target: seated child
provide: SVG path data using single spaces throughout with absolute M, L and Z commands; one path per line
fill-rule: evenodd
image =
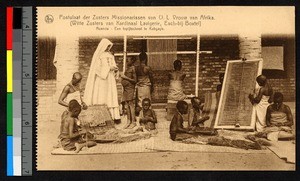
M 149 98 L 146 98 L 142 100 L 142 110 L 141 110 L 139 115 L 140 119 L 140 121 L 139 121 L 141 126 L 145 126 L 144 127 L 147 131 L 154 130 L 156 129 L 155 124 L 157 123 L 157 119 L 155 113 L 151 108 L 150 110 L 151 102 Z
M 294 137 L 291 126 L 293 125 L 293 117 L 290 109 L 288 105 L 283 104 L 283 94 L 277 91 L 274 95 L 273 99 L 274 103 L 268 106 L 266 116 L 266 122 L 267 126 L 264 130 L 262 136 L 267 138 L 268 139 L 273 141 L 277 141 L 279 139 L 293 139 Z
M 209 119 L 209 116 L 205 116 L 203 117 L 202 118 L 201 113 L 203 109 L 203 105 L 201 105 L 202 103 L 200 99 L 201 98 L 195 97 L 194 96 L 191 100 L 193 113 L 193 119 L 191 125 L 191 126 L 196 127 L 204 127 L 204 122 Z
M 199 135 L 200 134 L 192 130 L 187 129 L 183 127 L 183 114 L 187 114 L 188 110 L 188 104 L 184 101 L 178 101 L 176 106 L 177 110 L 172 120 L 170 125 L 170 129 L 169 134 L 170 132 L 170 138 L 174 141 L 182 141 L 189 138 L 195 138 L 202 142 L 205 142 L 210 145 L 226 146 L 238 148 L 249 149 L 261 149 L 261 146 L 256 142 L 252 142 L 244 140 L 235 140 L 219 136 L 199 137 L 195 137 Z
M 176 105 L 176 108 L 177 110 L 171 121 L 170 126 L 169 132 L 170 134 L 170 138 L 174 141 L 180 140 L 181 138 L 181 137 L 183 137 L 182 140 L 183 139 L 191 137 L 193 136 L 188 134 L 190 133 L 194 133 L 195 132 L 183 127 L 183 115 L 188 113 L 188 103 L 185 101 L 178 101 Z M 180 137 L 180 139 L 175 139 L 179 137 Z
M 216 135 L 218 133 L 212 128 L 208 127 L 204 127 L 204 122 L 208 120 L 209 120 L 210 117 L 208 116 L 202 116 L 202 112 L 203 108 L 202 102 L 199 97 L 194 97 L 191 99 L 192 107 L 193 116 L 191 124 L 191 129 L 197 133 L 202 134 L 212 135 Z
M 70 101 L 68 106 L 68 110 L 63 113 L 61 124 L 60 133 L 59 137 L 62 148 L 67 151 L 75 151 L 77 154 L 84 146 L 91 147 L 96 145 L 96 142 L 92 141 L 89 141 L 85 142 L 81 136 L 86 134 L 86 132 L 80 132 L 76 123 L 76 121 L 81 111 L 81 107 L 77 100 L 72 100 Z

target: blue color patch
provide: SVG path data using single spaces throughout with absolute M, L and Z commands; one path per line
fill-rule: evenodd
M 13 176 L 13 136 L 7 136 L 7 176 Z

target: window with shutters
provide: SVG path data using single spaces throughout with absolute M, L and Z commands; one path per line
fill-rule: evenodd
M 38 60 L 37 65 L 38 79 L 50 80 L 51 79 L 56 79 L 56 68 L 53 63 L 53 61 L 55 53 L 56 40 L 55 38 L 47 37 L 39 37 L 38 41 L 38 45 L 37 49 L 38 53 Z

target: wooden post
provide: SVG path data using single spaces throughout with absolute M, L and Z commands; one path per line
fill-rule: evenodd
M 197 43 L 196 58 L 196 75 L 195 90 L 195 95 L 198 96 L 198 92 L 199 80 L 199 64 L 200 48 L 200 35 L 198 32 L 197 37 Z
M 123 62 L 123 75 L 125 72 L 126 66 L 126 62 L 127 48 L 127 37 L 128 36 L 124 35 L 124 47 Z

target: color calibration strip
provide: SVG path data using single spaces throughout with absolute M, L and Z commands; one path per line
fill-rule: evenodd
M 22 69 L 22 31 L 21 27 L 22 17 L 22 8 L 14 8 L 13 11 L 13 85 L 13 97 L 13 134 L 13 158 L 14 172 L 14 176 L 21 176 L 21 169 L 22 161 L 21 150 L 22 146 L 21 139 L 22 128 L 21 105 L 21 94 L 22 73 L 21 75 Z
M 7 19 L 6 23 L 7 31 L 6 38 L 7 36 L 7 50 L 6 55 L 7 55 L 6 59 L 7 67 L 7 174 L 8 176 L 12 176 L 14 175 L 14 171 L 13 166 L 14 166 L 13 161 L 13 96 L 12 98 L 13 90 L 13 56 L 12 58 L 13 53 L 12 49 L 13 35 L 13 8 L 11 7 L 7 7 Z
M 27 7 L 19 8 L 7 7 L 7 176 L 17 176 L 32 175 L 32 75 L 32 7 Z
M 33 85 L 32 81 L 33 69 L 33 65 L 32 42 L 32 12 L 32 7 L 22 7 L 22 25 L 21 23 L 22 31 L 22 61 L 20 69 L 18 69 L 21 75 L 22 80 L 21 87 L 21 99 L 22 107 L 21 111 L 22 119 L 22 130 L 20 131 L 22 139 L 21 141 L 22 143 L 22 176 L 28 176 L 32 175 L 32 166 L 33 160 L 32 153 L 32 131 L 33 133 L 32 126 L 32 116 L 33 110 L 32 105 L 32 93 Z

